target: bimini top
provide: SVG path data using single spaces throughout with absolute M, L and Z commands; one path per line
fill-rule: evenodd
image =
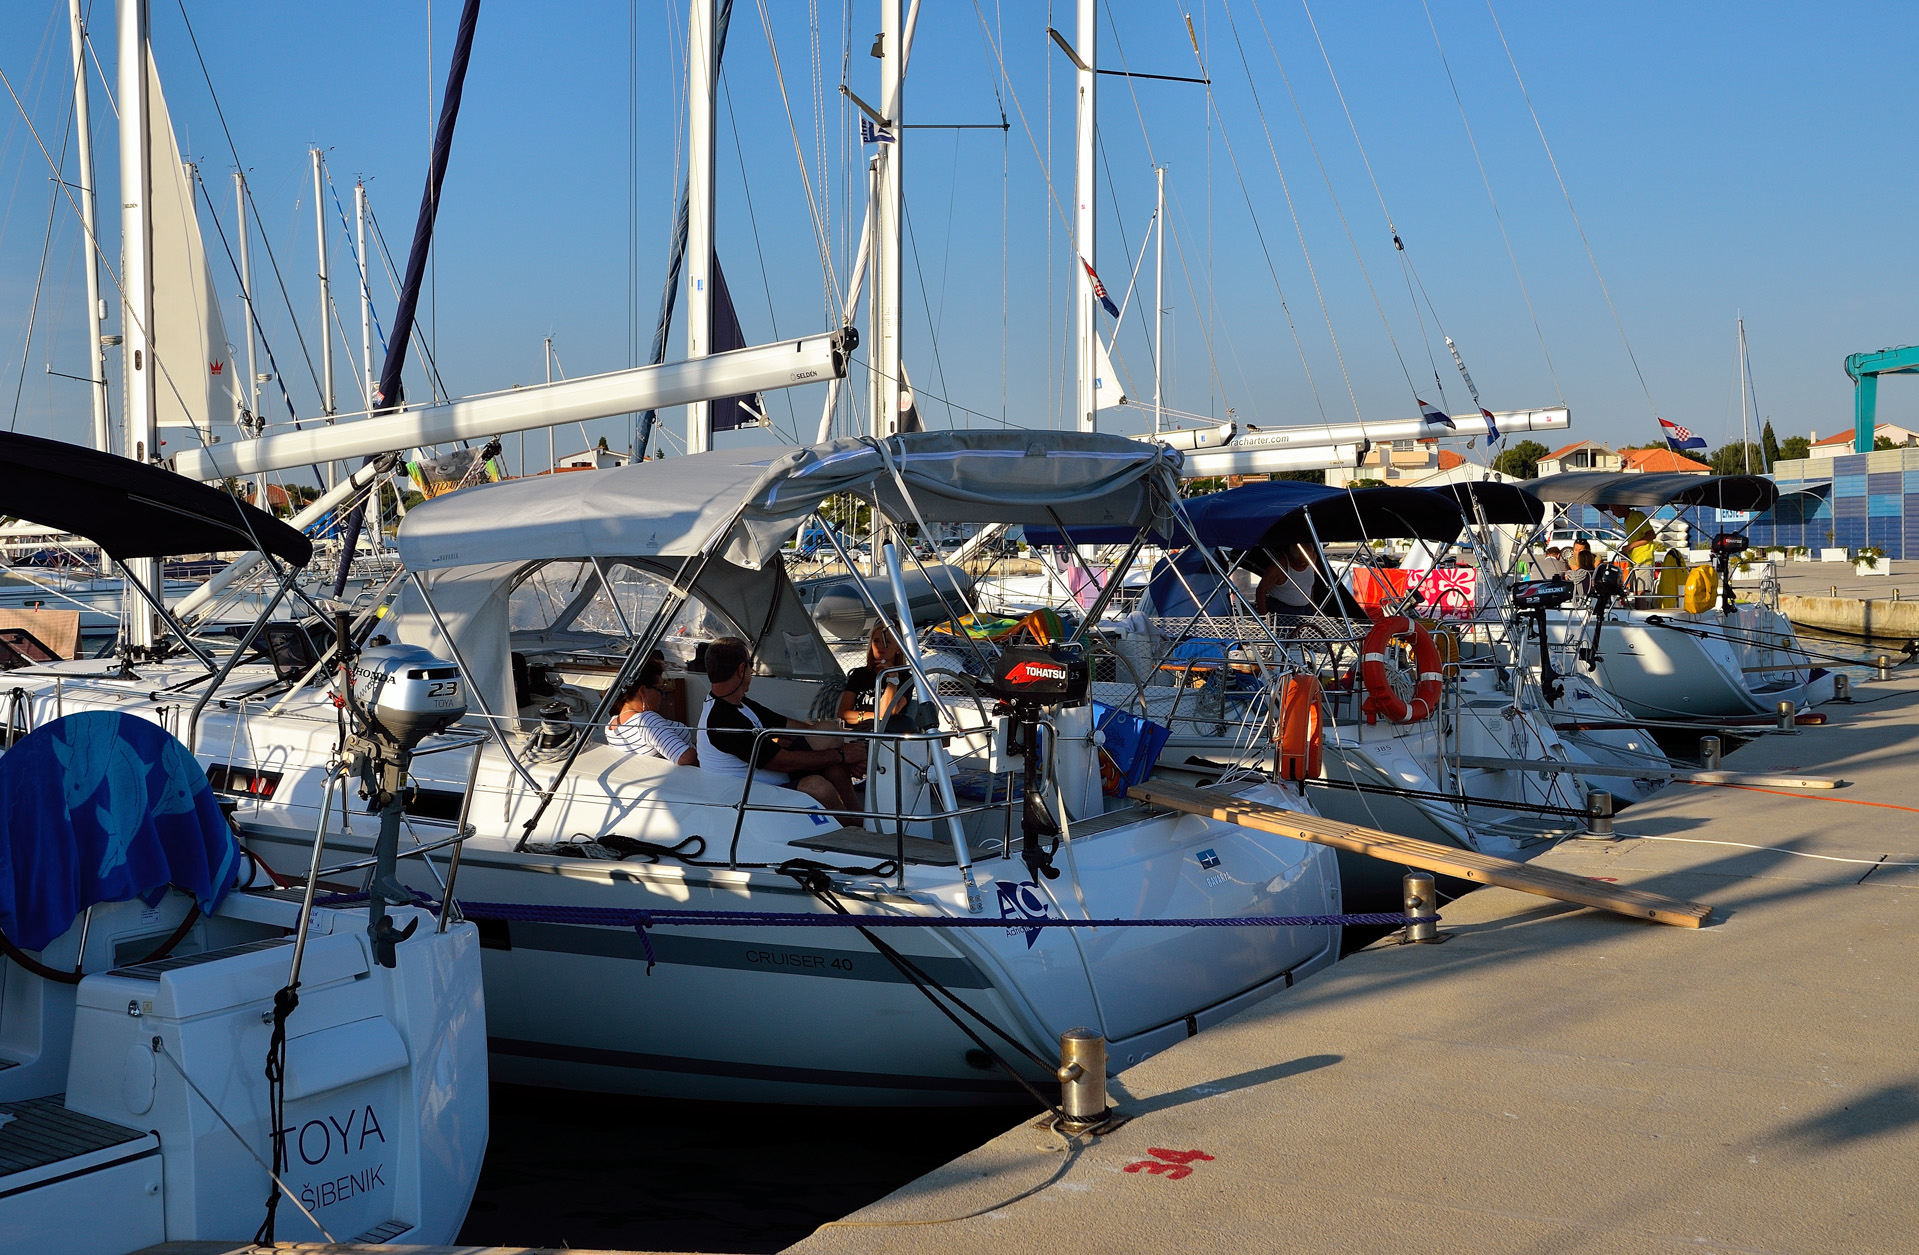
M 302 568 L 312 557 L 312 542 L 301 532 L 213 486 L 182 477 L 170 471 L 81 446 L 20 434 L 0 432 L 0 513 L 86 537 L 117 561 L 226 550 L 260 550 Z
M 1518 485 L 1498 480 L 1459 481 L 1432 489 L 1453 498 L 1470 524 L 1481 518 L 1491 525 L 1528 525 L 1537 523 L 1544 519 L 1547 510 L 1540 498 Z
M 1737 511 L 1763 511 L 1771 507 L 1779 495 L 1775 482 L 1755 475 L 1707 476 L 1676 473 L 1570 472 L 1531 481 L 1527 486 L 1534 495 L 1558 503 L 1632 507 L 1650 509 L 1668 505 L 1685 506 L 1708 506 Z
M 1342 542 L 1408 537 L 1440 541 L 1454 540 L 1464 523 L 1459 507 L 1450 497 L 1421 488 L 1383 487 L 1350 490 L 1300 481 L 1270 481 L 1187 499 L 1182 503 L 1193 533 L 1170 521 L 1155 528 L 1154 540 L 1168 547 L 1182 547 L 1196 540 L 1210 547 L 1249 548 L 1311 541 Z M 1026 527 L 1027 542 L 1036 545 L 1121 543 L 1131 536 L 1113 528 L 1069 526 L 1064 535 L 1055 527 Z
M 724 540 L 722 555 L 743 566 L 758 567 L 832 494 L 851 491 L 877 501 L 883 513 L 900 522 L 984 522 L 1119 525 L 1131 531 L 1152 524 L 1175 494 L 1179 452 L 1114 435 L 1010 430 L 921 432 L 877 440 L 851 438 L 799 449 L 725 450 L 599 471 L 540 476 L 463 489 L 411 510 L 399 532 L 401 560 L 412 570 L 556 558 L 689 556 Z

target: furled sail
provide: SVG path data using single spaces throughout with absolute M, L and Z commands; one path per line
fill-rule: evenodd
M 153 60 L 148 57 L 148 77 L 152 186 L 149 200 L 153 293 L 153 326 L 149 329 L 156 374 L 156 419 L 164 455 L 214 442 L 213 421 L 238 419 L 245 385 L 238 377 L 199 227 L 191 169 L 183 163 Z

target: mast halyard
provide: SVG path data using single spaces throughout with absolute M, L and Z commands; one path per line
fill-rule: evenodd
M 319 147 L 310 149 L 315 216 L 318 275 L 321 352 L 321 400 L 322 412 L 328 425 L 333 423 L 337 407 L 331 321 L 332 307 L 329 268 L 329 250 L 323 202 L 323 155 Z M 326 487 L 333 487 L 337 481 L 337 467 L 329 463 L 325 469 L 327 480 Z
M 117 0 L 120 173 L 122 209 L 125 455 L 139 462 L 152 462 L 158 453 L 156 370 L 153 354 L 152 321 L 154 307 L 150 207 L 152 192 L 148 78 L 150 18 L 148 0 Z M 136 580 L 158 591 L 160 565 L 157 559 L 145 558 L 128 560 L 125 594 L 128 650 L 149 651 L 156 641 L 155 614 L 140 598 L 132 583 Z
M 1163 403 L 1162 382 L 1164 353 L 1163 330 L 1164 300 L 1165 167 L 1156 167 L 1157 196 L 1154 227 L 1156 254 L 1155 283 L 1154 360 L 1153 433 L 1157 437 L 1163 428 Z
M 255 439 L 264 434 L 265 424 L 261 416 L 260 399 L 262 377 L 258 370 L 256 351 L 257 333 L 250 264 L 250 233 L 245 172 L 236 170 L 234 174 L 236 197 L 236 214 L 248 378 L 246 393 L 248 408 L 244 434 Z M 255 475 L 254 503 L 259 509 L 271 513 L 272 509 L 267 497 L 268 486 L 265 473 Z

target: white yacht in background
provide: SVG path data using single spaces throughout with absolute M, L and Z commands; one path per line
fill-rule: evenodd
M 1664 721 L 1703 721 L 1774 717 L 1782 701 L 1801 708 L 1832 700 L 1834 679 L 1801 648 L 1792 625 L 1758 584 L 1759 601 L 1737 601 L 1730 576 L 1737 556 L 1747 548 L 1743 533 L 1711 529 L 1710 565 L 1696 565 L 1680 573 L 1691 584 L 1659 596 L 1625 590 L 1607 599 L 1585 597 L 1549 617 L 1554 645 L 1579 654 L 1579 674 L 1591 677 L 1637 717 Z M 1765 477 L 1573 472 L 1531 481 L 1526 488 L 1549 503 L 1640 511 L 1649 516 L 1668 509 L 1684 520 L 1687 511 L 1706 508 L 1754 513 L 1769 509 L 1777 497 L 1777 486 Z

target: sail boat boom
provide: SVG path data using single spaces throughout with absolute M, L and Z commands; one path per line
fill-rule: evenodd
M 191 479 L 218 479 L 363 457 L 389 451 L 491 436 L 817 382 L 845 376 L 847 358 L 858 342 L 856 333 L 847 330 L 741 349 L 691 360 L 647 366 L 405 410 L 395 414 L 183 451 L 173 457 L 174 470 Z

